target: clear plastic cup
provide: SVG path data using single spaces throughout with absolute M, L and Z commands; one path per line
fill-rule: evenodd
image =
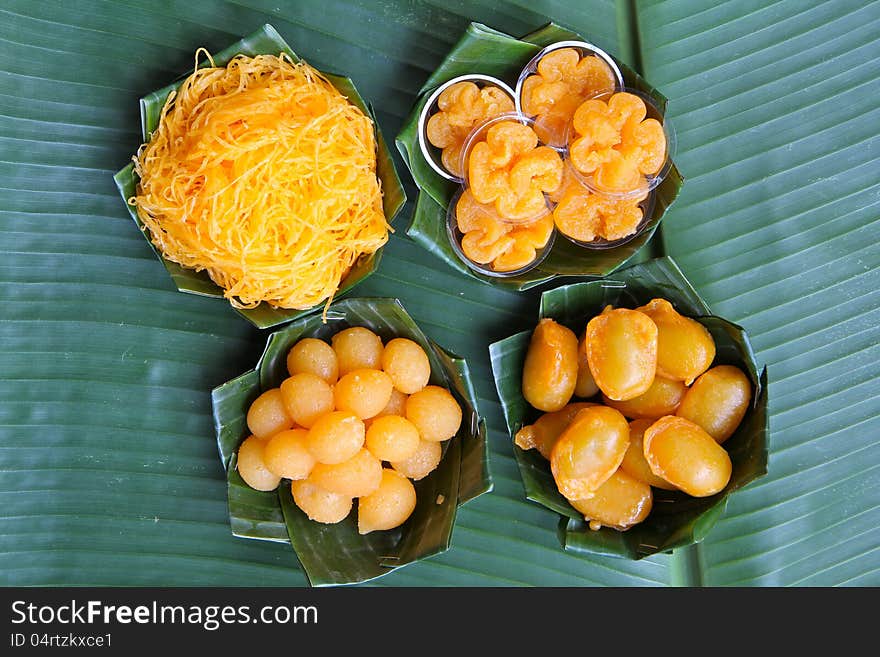
M 581 58 L 594 56 L 600 59 L 609 66 L 616 81 L 615 90 L 625 88 L 625 83 L 622 72 L 613 58 L 604 51 L 596 46 L 584 41 L 567 40 L 554 43 L 547 46 L 537 53 L 522 70 L 518 78 L 515 90 L 516 111 L 524 116 L 535 117 L 526 113 L 523 108 L 522 97 L 524 83 L 527 78 L 538 73 L 538 64 L 544 56 L 553 51 L 565 48 L 572 48 L 580 53 Z M 564 150 L 566 145 L 562 134 L 558 142 L 548 139 L 548 145 L 559 150 Z
M 552 226 L 549 238 L 543 247 L 536 249 L 535 257 L 527 264 L 514 270 L 501 270 L 494 268 L 492 262 L 480 263 L 471 260 L 465 253 L 462 246 L 463 234 L 459 227 L 456 212 L 460 198 L 468 189 L 463 185 L 454 196 L 447 209 L 446 227 L 449 240 L 454 252 L 459 259 L 474 272 L 494 278 L 507 278 L 517 276 L 533 269 L 540 265 L 550 253 L 556 238 L 556 227 Z M 480 205 L 481 210 L 486 213 L 486 216 L 495 220 L 500 220 L 492 205 Z M 549 207 L 546 213 L 540 216 L 538 220 L 547 220 L 550 213 Z M 523 227 L 529 224 L 520 224 L 516 227 Z
M 625 88 L 616 92 L 597 94 L 592 99 L 601 100 L 607 102 L 613 95 L 621 93 L 631 94 L 638 97 L 644 102 L 646 110 L 646 118 L 656 119 L 663 128 L 666 144 L 664 161 L 660 168 L 655 173 L 647 175 L 640 175 L 638 184 L 628 189 L 616 189 L 604 187 L 598 182 L 594 173 L 579 170 L 571 158 L 571 150 L 572 146 L 580 136 L 574 128 L 573 123 L 569 123 L 566 139 L 566 158 L 574 174 L 586 188 L 596 193 L 615 199 L 628 199 L 636 197 L 646 192 L 652 192 L 665 179 L 672 167 L 676 143 L 674 128 L 652 98 L 648 95 L 641 91 L 629 88 Z
M 419 146 L 424 159 L 437 174 L 446 179 L 455 182 L 463 182 L 462 178 L 449 171 L 444 167 L 441 157 L 442 150 L 430 143 L 427 137 L 427 122 L 438 110 L 438 97 L 448 88 L 458 83 L 467 81 L 472 82 L 482 89 L 487 86 L 493 86 L 499 88 L 515 103 L 514 90 L 501 80 L 488 75 L 476 74 L 466 74 L 454 78 L 437 87 L 428 97 L 420 113 L 417 126 Z
M 511 121 L 532 127 L 534 126 L 534 121 L 517 113 L 513 112 L 499 115 L 488 120 L 475 127 L 465 140 L 461 155 L 461 170 L 466 174 L 461 184 L 466 188 L 471 186 L 469 178 L 469 160 L 471 152 L 476 144 L 485 140 L 486 134 L 490 128 L 500 123 Z M 546 193 L 544 193 L 545 207 L 533 215 L 518 218 L 500 217 L 503 222 L 514 224 L 524 224 L 531 223 L 552 210 L 555 205 Z M 545 146 L 539 139 L 537 146 Z
M 580 247 L 595 250 L 611 249 L 626 244 L 639 236 L 647 229 L 652 217 L 656 201 L 656 192 L 650 191 L 646 193 L 646 197 L 637 203 L 642 211 L 642 217 L 631 234 L 617 239 L 608 239 L 597 237 L 589 241 L 579 239 L 566 233 L 560 226 L 559 222 L 555 222 L 556 231 L 562 237 Z M 593 194 L 594 192 L 588 188 L 572 173 L 575 183 L 586 193 Z M 570 172 L 572 169 L 570 163 L 566 161 L 566 167 Z M 560 204 L 564 196 L 557 199 Z M 616 201 L 617 199 L 610 199 Z

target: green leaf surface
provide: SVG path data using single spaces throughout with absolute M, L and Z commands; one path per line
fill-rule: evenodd
M 427 338 L 398 300 L 383 298 L 352 298 L 333 303 L 323 315 L 310 315 L 270 334 L 260 359 L 251 370 L 213 390 L 212 401 L 220 459 L 228 471 L 229 513 L 233 534 L 241 537 L 290 542 L 311 583 L 316 586 L 365 582 L 387 574 L 392 570 L 449 549 L 457 507 L 492 489 L 484 421 L 479 417 L 475 392 L 466 361 L 448 353 Z M 434 473 L 415 483 L 418 505 L 404 526 L 389 532 L 373 532 L 363 537 L 357 531 L 356 510 L 335 526 L 313 522 L 293 504 L 288 481 L 283 480 L 277 492 L 251 491 L 235 471 L 235 451 L 248 434 L 246 415 L 250 403 L 264 391 L 279 386 L 288 375 L 286 356 L 295 343 L 306 337 L 329 341 L 335 333 L 353 326 L 368 327 L 386 342 L 396 337 L 406 337 L 419 343 L 428 355 L 432 371 L 430 383 L 450 389 L 463 410 L 462 427 L 453 440 L 444 443 L 444 458 Z
M 616 273 L 613 279 L 578 283 L 547 290 L 541 296 L 539 318 L 550 317 L 581 335 L 588 320 L 599 314 L 606 305 L 635 308 L 658 296 L 667 299 L 683 314 L 694 318 L 709 330 L 716 344 L 716 358 L 712 365 L 727 364 L 738 366 L 750 376 L 753 393 L 751 406 L 738 429 L 724 445 L 734 465 L 730 481 L 722 492 L 707 498 L 692 498 L 681 493 L 654 489 L 653 510 L 645 521 L 622 533 L 606 527 L 594 532 L 559 492 L 547 461 L 534 450 L 526 451 L 513 446 L 528 498 L 561 515 L 560 539 L 566 550 L 632 558 L 636 559 L 700 542 L 720 517 L 731 494 L 767 473 L 768 446 L 766 369 L 761 375 L 747 336 L 741 328 L 721 318 L 709 315 L 709 309 L 671 259 L 663 258 L 634 265 Z M 520 428 L 535 421 L 542 414 L 526 403 L 521 390 L 522 371 L 532 331 L 527 330 L 490 345 L 489 349 L 496 386 L 505 416 L 511 441 Z
M 0 582 L 7 585 L 300 586 L 309 584 L 289 545 L 235 538 L 230 531 L 226 479 L 214 435 L 210 391 L 255 366 L 267 337 L 224 302 L 180 293 L 132 221 L 110 179 L 141 144 L 138 99 L 191 69 L 196 48 L 217 52 L 268 22 L 316 68 L 348 74 L 373 107 L 384 135 L 398 135 L 424 85 L 473 20 L 510 35 L 528 34 L 554 20 L 630 64 L 667 96 L 678 139 L 676 162 L 688 181 L 648 246 L 664 245 L 714 312 L 747 329 L 758 361 L 769 365 L 769 475 L 732 495 L 727 510 L 699 546 L 636 561 L 560 550 L 556 515 L 527 499 L 493 383 L 486 346 L 532 326 L 540 293 L 487 285 L 460 272 L 406 237 L 400 220 L 377 271 L 356 289 L 359 296 L 399 297 L 428 337 L 467 359 L 486 429 L 494 491 L 458 509 L 451 549 L 375 580 L 380 586 L 880 585 L 880 493 L 876 435 L 880 434 L 880 369 L 877 132 L 880 77 L 875 58 L 880 12 L 877 2 L 697 2 L 693 0 L 474 2 L 238 2 L 6 0 L 0 10 L 0 340 L 0 560 Z M 413 215 L 417 191 L 406 173 L 406 215 Z
M 878 230 L 878 145 L 880 74 L 876 59 L 880 4 L 858 2 L 746 2 L 707 7 L 683 0 L 652 0 L 638 3 L 644 75 L 666 92 L 678 137 L 678 162 L 689 181 L 663 225 L 664 245 L 716 313 L 746 328 L 760 361 L 769 364 L 771 450 L 768 477 L 731 498 L 728 510 L 702 545 L 687 582 L 711 585 L 821 586 L 880 584 L 880 459 L 876 436 L 880 435 L 880 308 L 877 291 L 880 280 L 880 247 L 874 238 Z

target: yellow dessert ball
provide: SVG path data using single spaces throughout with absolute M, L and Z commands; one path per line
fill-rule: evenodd
M 380 337 L 365 327 L 354 327 L 337 332 L 331 339 L 332 347 L 337 357 L 339 377 L 357 369 L 380 369 L 383 346 Z
M 352 413 L 344 411 L 333 411 L 320 417 L 308 431 L 307 442 L 309 450 L 318 462 L 326 464 L 332 464 L 341 463 L 353 457 L 362 448 L 365 438 L 365 429 L 363 421 Z
M 273 388 L 261 394 L 250 406 L 247 413 L 246 420 L 250 432 L 257 437 L 267 438 L 278 432 L 292 427 L 295 423 L 285 408 L 281 392 L 278 388 Z
M 252 435 L 245 439 L 239 448 L 237 463 L 238 472 L 247 485 L 256 490 L 265 491 L 275 490 L 280 482 L 280 477 L 268 469 L 264 459 L 265 446 L 267 441 Z
M 386 407 L 390 400 L 393 388 L 391 378 L 385 373 L 376 369 L 357 369 L 346 374 L 340 378 L 333 390 L 336 409 L 350 411 L 362 419 L 374 417 Z
M 462 412 L 461 408 L 449 391 L 439 386 L 429 385 L 420 391 L 409 396 L 406 402 L 406 416 L 417 428 L 422 439 L 429 441 L 442 441 L 452 438 L 458 431 L 462 421 Z
M 311 520 L 326 524 L 335 524 L 346 518 L 350 512 L 353 505 L 353 498 L 324 490 L 307 479 L 305 480 L 291 481 L 291 492 L 295 505 L 306 514 Z
M 334 399 L 333 390 L 326 381 L 312 373 L 300 373 L 289 377 L 282 382 L 280 389 L 286 410 L 295 423 L 306 428 L 310 428 L 319 417 L 333 410 L 334 406 Z
M 435 441 L 429 441 L 421 440 L 416 450 L 412 455 L 405 459 L 400 461 L 390 461 L 392 468 L 407 477 L 416 481 L 421 480 L 435 470 L 439 464 L 442 458 L 442 443 Z
M 391 378 L 394 388 L 406 394 L 412 394 L 424 388 L 428 383 L 431 372 L 430 364 L 427 354 L 421 346 L 412 340 L 404 338 L 395 338 L 387 343 L 382 354 L 381 362 L 382 368 Z
M 405 418 L 397 415 L 387 415 L 373 419 L 366 432 L 365 444 L 367 449 L 377 458 L 383 461 L 403 461 L 414 455 L 418 448 L 421 441 L 418 431 L 414 424 Z
M 267 440 L 264 452 L 264 458 L 267 468 L 277 476 L 293 480 L 304 479 L 309 476 L 316 462 L 308 448 L 307 439 L 308 433 L 306 429 L 298 428 L 279 432 Z
M 291 376 L 300 373 L 313 373 L 331 385 L 338 380 L 338 363 L 336 353 L 330 345 L 320 339 L 310 338 L 305 338 L 298 341 L 289 351 L 286 359 L 288 371 Z
M 327 491 L 349 497 L 360 497 L 371 494 L 378 488 L 381 481 L 383 468 L 381 461 L 366 449 L 361 449 L 352 458 L 337 464 L 316 464 L 309 477 L 310 481 L 315 485 Z
M 380 413 L 376 415 L 373 419 L 384 416 L 392 415 L 405 416 L 405 406 L 408 395 L 405 394 L 396 389 L 392 389 L 391 396 L 387 405 Z
M 378 530 L 387 530 L 400 526 L 409 518 L 416 506 L 416 492 L 414 486 L 405 476 L 394 470 L 385 468 L 382 472 L 382 478 L 379 486 L 372 494 L 359 498 L 358 509 L 358 532 L 363 535 Z

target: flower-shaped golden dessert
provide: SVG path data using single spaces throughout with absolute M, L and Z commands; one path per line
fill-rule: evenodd
M 641 204 L 647 196 L 647 190 L 633 198 L 616 198 L 594 193 L 584 187 L 571 172 L 570 168 L 566 167 L 563 183 L 557 191 L 550 195 L 551 200 L 557 203 L 553 211 L 554 222 L 558 230 L 565 235 L 579 242 L 591 242 L 597 239 L 612 241 L 622 239 L 634 234 L 642 222 L 644 216 Z
M 496 213 L 493 206 L 482 205 L 477 202 L 470 190 L 464 190 L 456 205 L 455 213 L 457 225 L 462 234 L 461 248 L 467 258 L 475 263 L 488 266 L 494 271 L 503 272 L 516 271 L 534 262 L 538 251 L 546 246 L 552 234 L 553 228 L 553 219 L 549 213 L 530 223 L 514 224 L 501 220 Z
M 475 126 L 499 114 L 515 111 L 514 102 L 505 91 L 498 87 L 490 85 L 481 88 L 471 81 L 462 81 L 452 85 L 439 94 L 437 103 L 439 110 L 430 117 L 426 125 L 426 135 L 430 143 L 436 147 L 442 149 L 441 161 L 445 169 L 454 176 L 462 178 L 463 174 L 460 160 L 462 147 L 467 136 Z
M 551 148 L 538 145 L 538 137 L 531 127 L 512 120 L 505 120 L 490 126 L 483 137 L 472 146 L 468 159 L 468 182 L 474 198 L 478 203 L 493 204 L 501 218 L 513 222 L 524 222 L 531 221 L 543 212 L 548 205 L 544 194 L 555 191 L 562 182 L 563 164 L 559 154 Z
M 537 65 L 537 73 L 526 78 L 523 83 L 521 93 L 521 104 L 523 112 L 535 118 L 535 130 L 544 142 L 556 146 L 564 145 L 567 126 L 579 104 L 588 98 L 604 92 L 610 93 L 615 89 L 616 81 L 614 73 L 609 65 L 598 56 L 590 55 L 583 57 L 575 48 L 562 48 L 548 53 L 541 58 Z
M 645 177 L 659 173 L 666 160 L 667 144 L 663 126 L 656 119 L 646 118 L 647 109 L 643 100 L 634 94 L 619 92 L 611 95 L 607 101 L 600 99 L 587 100 L 578 107 L 573 118 L 574 137 L 570 143 L 569 153 L 571 164 L 582 174 L 592 176 L 596 188 L 615 193 L 627 193 L 635 191 L 646 184 Z

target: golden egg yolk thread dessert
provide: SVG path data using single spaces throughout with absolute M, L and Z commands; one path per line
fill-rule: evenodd
M 343 279 L 361 255 L 373 253 L 387 242 L 389 227 L 383 212 L 381 187 L 376 174 L 376 141 L 372 120 L 350 102 L 313 67 L 282 55 L 235 56 L 226 67 L 199 67 L 167 98 L 156 129 L 134 158 L 135 171 L 140 178 L 137 195 L 131 200 L 162 256 L 185 267 L 207 272 L 235 308 L 253 308 L 264 301 L 278 308 L 306 309 L 325 301 L 328 306 Z

